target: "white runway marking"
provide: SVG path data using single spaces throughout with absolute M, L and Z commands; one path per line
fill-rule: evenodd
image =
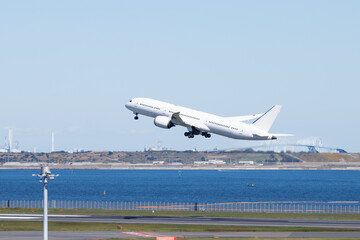
M 23 216 L 25 217 L 10 216 L 0 216 L 0 219 L 39 219 L 39 217 L 31 217 Z
M 20 217 L 41 217 L 44 215 L 42 214 L 0 214 L 0 217 L 9 217 L 13 216 Z M 90 217 L 90 215 L 63 215 L 55 214 L 51 214 L 47 216 L 50 217 L 73 217 L 71 218 L 75 217 L 77 218 L 86 217 Z
M 120 232 L 124 234 L 139 236 L 137 237 L 152 238 L 157 237 L 157 235 L 155 234 L 150 233 L 134 232 Z
M 13 220 L 17 219 L 18 220 L 30 220 L 43 218 L 43 215 L 41 214 L 0 214 L 0 219 L 4 219 Z M 76 218 L 89 217 L 88 215 L 48 215 L 48 217 L 52 217 L 57 218 L 57 217 L 61 218 L 66 217 Z
M 77 218 L 88 217 L 92 217 L 89 215 L 64 215 L 52 214 L 47 216 L 52 217 L 66 217 Z

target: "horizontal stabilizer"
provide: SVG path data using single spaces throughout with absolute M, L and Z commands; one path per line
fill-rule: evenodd
M 276 136 L 279 137 L 286 137 L 295 136 L 292 134 L 283 134 L 271 133 L 270 135 Z
M 259 118 L 253 122 L 253 125 L 258 128 L 266 132 L 268 132 L 269 131 L 277 116 L 282 106 L 278 105 L 276 105 L 273 107 L 265 113 Z

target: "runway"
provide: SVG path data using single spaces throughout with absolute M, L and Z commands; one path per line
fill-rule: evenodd
M 341 238 L 360 238 L 360 232 L 131 232 L 109 231 L 83 231 L 85 232 L 77 231 L 49 231 L 49 239 L 56 240 L 70 239 L 79 240 L 118 238 L 155 238 L 158 236 L 171 236 L 181 238 L 288 238 Z M 35 240 L 42 239 L 42 232 L 38 231 L 28 231 L 24 232 L 0 232 L 0 239 L 13 240 L 21 239 L 24 240 Z
M 162 224 L 198 225 L 238 226 L 259 226 L 282 227 L 297 227 L 320 228 L 360 229 L 360 220 L 313 220 L 291 219 L 276 219 L 254 218 L 224 218 L 202 217 L 172 217 L 150 216 L 124 216 L 102 215 L 49 215 L 49 221 L 68 222 L 88 222 L 111 223 L 127 223 Z M 42 221 L 42 215 L 38 214 L 0 214 L 0 220 L 9 221 Z

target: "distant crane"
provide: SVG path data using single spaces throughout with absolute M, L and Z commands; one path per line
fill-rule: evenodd
M 19 150 L 19 141 L 17 140 L 15 140 L 15 149 Z
M 7 137 L 5 137 L 4 148 L 4 149 L 8 150 L 8 142 Z

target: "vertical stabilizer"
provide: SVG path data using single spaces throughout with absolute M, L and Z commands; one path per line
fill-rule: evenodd
M 273 107 L 265 113 L 259 118 L 253 122 L 253 125 L 258 128 L 266 132 L 269 132 L 270 129 L 278 114 L 279 113 L 282 106 L 278 105 L 276 105 Z

